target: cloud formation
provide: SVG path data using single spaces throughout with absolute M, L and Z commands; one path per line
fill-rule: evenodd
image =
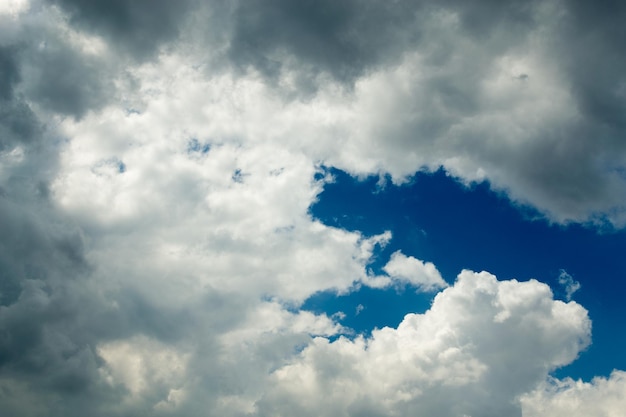
M 564 286 L 566 298 L 568 301 L 571 300 L 573 294 L 581 288 L 581 284 L 573 279 L 573 277 L 564 270 L 561 270 L 559 276 L 558 280 L 560 284 Z
M 443 168 L 464 182 L 486 180 L 521 204 L 532 206 L 556 222 L 589 222 L 624 225 L 622 200 L 626 189 L 622 173 L 626 151 L 623 146 L 624 68 L 619 42 L 621 7 L 606 1 L 589 12 L 583 2 L 503 2 L 496 6 L 489 2 L 447 2 L 436 5 L 408 0 L 388 4 L 374 1 L 310 2 L 255 1 L 251 2 L 157 2 L 90 2 L 62 0 L 49 2 L 32 1 L 29 8 L 11 8 L 2 16 L 14 42 L 5 42 L 3 56 L 13 55 L 12 48 L 24 49 L 19 60 L 3 58 L 6 75 L 2 89 L 4 97 L 18 78 L 24 81 L 17 87 L 24 98 L 54 112 L 81 117 L 88 111 L 124 100 L 128 109 L 140 110 L 141 103 L 131 99 L 146 81 L 132 69 L 140 63 L 157 63 L 160 57 L 178 55 L 183 63 L 202 70 L 208 79 L 230 72 L 237 75 L 234 88 L 245 89 L 250 79 L 260 79 L 274 90 L 271 94 L 289 108 L 293 104 L 309 114 L 325 112 L 323 128 L 309 133 L 310 123 L 297 124 L 284 110 L 273 116 L 284 128 L 302 132 L 299 142 L 309 156 L 357 174 L 390 173 L 398 183 L 419 170 Z M 244 118 L 250 122 L 252 109 L 243 107 Z M 269 97 L 256 97 L 255 111 Z
M 624 397 L 626 377 L 623 371 L 615 371 L 607 378 L 595 378 L 590 382 L 575 381 L 571 379 L 561 381 L 553 380 L 543 384 L 539 389 L 522 397 L 522 403 L 524 407 L 525 416 L 531 417 L 548 415 L 557 417 L 572 416 L 576 417 L 591 415 L 605 417 L 616 416 L 623 412 L 626 402 Z
M 355 109 L 349 116 L 349 128 L 338 133 L 349 146 L 323 148 L 323 157 L 358 175 L 379 171 L 391 173 L 398 181 L 424 167 L 432 169 L 442 166 L 465 182 L 489 180 L 496 189 L 506 191 L 514 200 L 534 206 L 556 222 L 604 222 L 623 225 L 624 178 L 621 174 L 625 152 L 619 139 L 623 134 L 624 64 L 615 41 L 623 30 L 614 17 L 624 15 L 621 7 L 606 3 L 589 12 L 582 2 L 527 2 L 522 5 L 511 2 L 448 2 L 435 6 L 419 1 L 401 1 L 389 5 L 376 2 L 343 2 L 339 5 L 285 4 L 278 1 L 245 2 L 237 7 L 229 56 L 237 63 L 245 62 L 287 90 L 309 91 L 303 84 L 322 91 L 333 80 L 349 91 L 347 101 L 340 100 L 334 113 L 345 114 L 345 109 Z M 604 31 L 593 30 L 607 25 Z
M 413 257 L 404 255 L 399 250 L 392 254 L 388 263 L 382 269 L 390 276 L 392 280 L 397 280 L 399 283 L 412 285 L 423 291 L 432 291 L 447 287 L 447 285 L 434 265 L 430 262 L 424 262 Z
M 536 281 L 499 281 L 489 273 L 462 272 L 454 286 L 446 284 L 433 264 L 396 252 L 385 263 L 386 277 L 373 276 L 368 267 L 392 233 L 371 236 L 330 227 L 312 219 L 308 210 L 330 178 L 320 166 L 333 166 L 357 175 L 391 175 L 397 185 L 421 170 L 443 168 L 464 183 L 486 180 L 520 204 L 530 205 L 553 221 L 624 225 L 626 148 L 623 144 L 626 60 L 621 57 L 624 7 L 607 1 L 590 9 L 585 2 L 474 2 L 368 1 L 144 1 L 14 0 L 0 4 L 0 415 L 61 416 L 206 415 L 232 416 L 253 415 L 412 415 L 416 409 L 431 416 L 571 414 L 566 403 L 594 399 L 588 414 L 607 415 L 621 406 L 622 372 L 587 383 L 548 379 L 549 372 L 574 360 L 590 342 L 590 322 L 583 306 L 554 300 L 549 287 Z M 334 317 L 299 310 L 304 300 L 322 290 L 345 294 L 363 285 L 383 287 L 394 283 L 409 284 L 427 292 L 440 290 L 427 312 L 408 314 L 398 327 L 374 330 L 371 337 L 355 336 Z M 569 298 L 576 282 L 565 281 Z
M 456 283 L 436 296 L 431 308 L 423 314 L 408 314 L 396 329 L 386 328 L 372 332 L 371 338 L 339 339 L 333 342 L 318 337 L 290 363 L 274 372 L 272 378 L 274 385 L 258 404 L 259 415 L 289 415 L 293 414 L 330 416 L 343 415 L 426 415 L 447 416 L 480 415 L 484 416 L 521 415 L 518 396 L 545 379 L 550 370 L 572 361 L 589 342 L 590 322 L 584 309 L 572 302 L 567 304 L 553 300 L 549 287 L 538 282 L 497 281 L 491 274 L 465 271 L 460 274 Z

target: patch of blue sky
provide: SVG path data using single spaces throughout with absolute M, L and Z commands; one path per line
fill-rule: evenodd
M 211 148 L 210 144 L 201 142 L 196 138 L 192 138 L 188 141 L 187 148 L 187 152 L 190 153 L 198 153 L 205 154 L 209 152 Z
M 247 177 L 249 174 L 244 173 L 241 169 L 236 169 L 231 177 L 234 182 L 239 183 L 243 183 L 246 176 Z
M 626 334 L 625 330 L 626 304 L 622 301 L 626 290 L 626 231 L 601 232 L 586 225 L 555 225 L 541 219 L 537 212 L 513 204 L 503 195 L 491 191 L 488 182 L 465 187 L 441 170 L 431 174 L 418 173 L 410 183 L 399 186 L 389 184 L 381 188 L 378 176 L 358 180 L 339 170 L 329 169 L 335 180 L 325 185 L 317 203 L 310 208 L 311 215 L 328 225 L 362 233 L 368 237 L 389 230 L 394 234 L 388 245 L 378 251 L 369 269 L 379 274 L 393 252 L 400 250 L 406 255 L 434 263 L 446 281 L 452 284 L 461 269 L 487 270 L 501 279 L 516 279 L 522 281 L 534 278 L 551 286 L 556 298 L 567 301 L 568 295 L 587 309 L 593 322 L 593 343 L 573 364 L 555 371 L 556 376 L 588 379 L 597 375 L 609 375 L 614 368 L 626 370 Z M 408 312 L 425 312 L 435 293 L 416 293 L 414 288 L 380 290 L 363 287 L 349 294 L 338 296 L 330 292 L 317 294 L 306 301 L 302 308 L 331 315 L 339 311 L 345 314 L 340 323 L 366 335 L 374 328 L 397 325 Z M 563 282 L 563 271 L 582 287 L 574 293 Z

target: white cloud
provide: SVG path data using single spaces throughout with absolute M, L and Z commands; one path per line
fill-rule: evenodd
M 30 4 L 29 0 L 4 0 L 0 5 L 0 16 L 4 14 L 12 17 L 13 18 L 17 18 L 19 14 L 26 12 L 29 8 Z
M 560 284 L 564 287 L 567 301 L 571 300 L 573 294 L 581 288 L 581 284 L 573 279 L 573 277 L 564 270 L 561 270 L 559 276 L 558 280 Z
M 137 401 L 140 396 L 149 392 L 163 391 L 169 393 L 179 391 L 184 382 L 182 378 L 185 374 L 188 357 L 165 345 L 155 340 L 140 336 L 136 336 L 129 340 L 107 342 L 97 348 L 97 352 L 106 364 L 101 370 L 104 378 L 110 385 L 122 385 L 130 392 L 130 401 Z
M 491 274 L 465 271 L 460 274 L 456 283 L 436 296 L 431 308 L 423 314 L 408 314 L 397 329 L 387 328 L 373 331 L 371 338 L 341 339 L 331 342 L 324 338 L 317 338 L 294 360 L 274 372 L 272 378 L 273 384 L 258 403 L 258 414 L 263 415 L 314 415 L 318 416 L 357 415 L 367 407 L 376 415 L 413 415 L 450 416 L 473 415 L 490 416 L 515 415 L 520 413 L 519 396 L 545 380 L 551 370 L 573 361 L 589 342 L 590 322 L 586 312 L 580 305 L 553 300 L 549 287 L 538 282 L 499 281 Z
M 300 311 L 296 313 L 289 312 L 281 304 L 274 302 L 266 302 L 249 311 L 245 320 L 236 328 L 223 334 L 219 340 L 228 348 L 258 340 L 263 334 L 274 334 L 289 333 L 309 335 L 331 336 L 346 330 L 325 315 L 318 316 L 306 311 Z
M 591 382 L 575 381 L 570 378 L 562 380 L 549 380 L 536 390 L 523 396 L 521 401 L 524 409 L 524 417 L 538 417 L 542 416 L 561 417 L 581 417 L 586 416 L 609 417 L 617 417 L 623 414 L 626 407 L 626 373 L 622 371 L 613 371 L 608 378 L 596 377 Z
M 402 284 L 408 284 L 418 288 L 418 290 L 425 291 L 432 291 L 447 287 L 447 284 L 443 279 L 434 264 L 430 262 L 424 262 L 411 256 L 407 256 L 398 251 L 392 254 L 390 260 L 382 269 L 394 280 Z

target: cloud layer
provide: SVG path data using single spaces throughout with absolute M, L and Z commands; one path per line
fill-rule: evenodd
M 373 276 L 368 266 L 392 233 L 374 236 L 333 228 L 312 219 L 308 210 L 330 178 L 321 166 L 333 166 L 357 175 L 389 175 L 399 184 L 420 170 L 443 168 L 464 183 L 486 180 L 516 202 L 533 207 L 552 221 L 624 225 L 626 149 L 623 144 L 626 73 L 621 44 L 623 6 L 607 2 L 589 10 L 584 2 L 447 2 L 305 1 L 29 1 L 7 1 L 0 6 L 0 414 L 20 416 L 67 416 L 212 415 L 413 415 L 415 410 L 434 416 L 567 414 L 570 401 L 594 400 L 587 414 L 606 415 L 623 408 L 618 393 L 624 388 L 622 372 L 588 382 L 548 380 L 549 371 L 573 361 L 590 342 L 590 322 L 582 305 L 554 300 L 549 287 L 536 281 L 500 281 L 487 273 L 464 272 L 448 287 L 433 264 L 395 252 L 382 269 L 388 276 Z M 302 302 L 319 291 L 351 292 L 361 285 L 384 287 L 395 284 L 438 293 L 428 311 L 407 315 L 399 327 L 374 330 L 370 337 L 354 335 L 335 318 L 299 310 Z
M 2 46 L 3 85 L 0 89 L 4 98 L 3 117 L 13 136 L 37 126 L 27 107 L 34 105 L 57 113 L 79 117 L 113 103 L 138 111 L 146 104 L 145 79 L 136 72 L 137 65 L 160 66 L 160 75 L 170 79 L 172 69 L 162 66 L 167 57 L 180 59 L 176 64 L 195 68 L 209 84 L 225 74 L 233 74 L 230 94 L 220 93 L 218 107 L 238 101 L 239 116 L 254 130 L 266 131 L 262 121 L 270 118 L 279 130 L 262 135 L 264 140 L 291 142 L 297 134 L 297 147 L 311 157 L 357 174 L 390 173 L 398 183 L 418 170 L 442 167 L 465 182 L 486 180 L 522 204 L 532 206 L 556 222 L 601 222 L 623 226 L 624 166 L 626 150 L 622 145 L 625 83 L 620 43 L 622 7 L 606 1 L 590 11 L 583 2 L 528 2 L 524 3 L 446 2 L 438 5 L 408 0 L 387 4 L 373 1 L 311 2 L 256 1 L 252 2 L 167 2 L 145 2 L 60 1 L 17 3 L 2 14 L 5 39 Z M 252 102 L 241 102 L 241 90 L 250 90 L 249 82 L 260 82 L 271 89 L 263 96 L 248 93 Z M 197 104 L 208 106 L 209 99 Z

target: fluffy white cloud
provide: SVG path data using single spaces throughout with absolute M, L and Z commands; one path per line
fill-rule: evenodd
M 166 400 L 174 392 L 179 392 L 183 382 L 181 378 L 185 375 L 187 358 L 173 349 L 158 342 L 141 336 L 137 336 L 127 341 L 118 341 L 105 343 L 98 347 L 97 351 L 99 355 L 107 364 L 100 369 L 104 378 L 110 385 L 122 385 L 129 391 L 129 401 L 138 400 L 141 395 L 147 392 L 156 392 L 164 390 L 167 394 Z
M 0 4 L 0 15 L 5 14 L 14 17 L 14 18 L 21 13 L 25 12 L 29 7 L 30 5 L 28 0 L 7 0 Z
M 593 416 L 604 417 L 617 417 L 623 414 L 626 407 L 626 374 L 622 371 L 613 371 L 608 378 L 595 377 L 591 382 L 575 381 L 569 378 L 562 380 L 549 380 L 538 389 L 523 396 L 521 400 L 523 405 L 524 417 L 537 417 L 542 416 L 565 417 Z
M 257 405 L 259 415 L 294 415 L 341 416 L 378 415 L 484 416 L 521 415 L 518 397 L 546 379 L 550 371 L 574 360 L 590 341 L 590 321 L 585 310 L 578 304 L 554 300 L 549 287 L 536 281 L 497 281 L 493 274 L 463 271 L 454 286 L 439 292 L 427 313 L 407 315 L 397 329 L 387 328 L 373 331 L 371 338 L 341 339 L 331 342 L 324 338 L 317 338 L 294 360 L 273 373 L 271 387 Z
M 408 284 L 414 286 L 423 291 L 431 291 L 447 287 L 447 284 L 443 279 L 434 264 L 430 262 L 424 262 L 411 256 L 407 256 L 398 251 L 392 254 L 390 259 L 383 269 L 392 279 L 402 284 Z

